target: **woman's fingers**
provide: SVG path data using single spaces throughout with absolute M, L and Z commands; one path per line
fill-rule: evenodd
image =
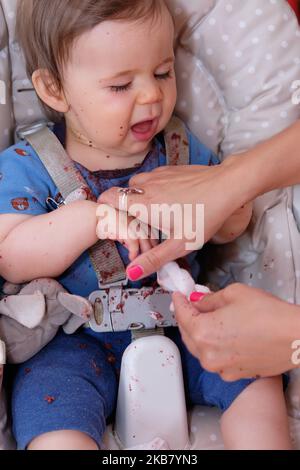
M 227 303 L 226 298 L 226 294 L 224 294 L 224 290 L 215 293 L 207 294 L 200 300 L 195 302 L 192 302 L 193 306 L 197 309 L 198 313 L 199 314 L 212 312 L 220 308 L 224 307 Z
M 180 325 L 186 333 L 193 331 L 195 322 L 195 317 L 198 317 L 198 312 L 197 307 L 190 302 L 188 300 L 184 295 L 176 291 L 172 296 L 176 313 L 176 317 Z
M 151 249 L 152 248 L 153 248 L 159 244 L 159 239 L 158 237 L 156 238 L 150 238 Z
M 145 253 L 149 251 L 152 247 L 151 243 L 149 239 L 142 239 L 140 240 L 139 241 L 140 252 L 142 253 Z
M 138 256 L 139 252 L 139 248 L 140 248 L 138 240 L 125 240 L 124 243 L 129 252 L 129 257 L 130 261 L 132 261 Z
M 178 292 L 175 292 L 172 297 L 176 313 L 176 317 L 183 341 L 194 356 L 199 358 L 199 352 L 201 348 L 201 345 L 199 341 L 199 336 L 196 332 L 199 325 L 199 318 L 197 309 L 192 303 L 187 300 L 186 296 Z
M 152 274 L 157 271 L 165 264 L 170 261 L 174 261 L 174 258 L 180 257 L 186 254 L 185 248 L 185 244 L 182 240 L 178 240 L 170 239 L 172 240 L 167 240 L 151 249 L 151 250 L 138 256 L 133 263 L 130 264 L 127 268 L 127 273 L 128 277 L 132 280 L 137 280 Z
M 191 336 L 189 335 L 179 326 L 179 328 L 181 336 L 183 342 L 186 346 L 190 352 L 193 356 L 199 359 L 199 351 L 196 344 Z
M 105 204 L 121 211 L 126 211 L 130 215 L 134 217 L 138 217 L 142 221 L 148 225 L 149 219 L 149 211 L 147 205 L 147 196 L 145 193 L 143 196 L 143 202 L 141 205 L 141 195 L 137 194 L 127 193 L 129 194 L 120 193 L 118 187 L 114 187 L 102 193 L 98 200 L 98 204 Z M 140 210 L 138 210 L 138 205 L 140 205 Z

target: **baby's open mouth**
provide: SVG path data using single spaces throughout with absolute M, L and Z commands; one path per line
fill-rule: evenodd
M 143 121 L 132 126 L 131 130 L 135 138 L 140 141 L 147 140 L 151 139 L 155 133 L 156 130 L 158 125 L 158 118 L 155 118 L 155 119 Z
M 148 120 L 139 123 L 131 127 L 134 132 L 144 133 L 149 132 L 150 129 L 152 129 L 153 120 Z

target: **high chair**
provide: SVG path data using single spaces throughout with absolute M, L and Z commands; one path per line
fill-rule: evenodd
M 179 94 L 176 112 L 196 135 L 223 158 L 234 153 L 240 153 L 284 129 L 300 117 L 300 108 L 293 103 L 291 86 L 300 77 L 300 30 L 295 16 L 285 0 L 166 0 L 174 15 L 176 27 L 176 41 L 177 73 Z M 187 419 L 182 383 L 181 367 L 176 347 L 164 337 L 156 335 L 143 338 L 140 332 L 135 334 L 136 338 L 124 354 L 115 429 L 109 426 L 103 443 L 108 449 L 136 447 L 158 438 L 162 439 L 149 445 L 164 448 L 166 441 L 170 448 L 223 449 L 218 420 L 221 414 L 215 409 L 199 407 L 189 410 Z M 262 196 L 255 201 L 253 222 L 246 234 L 218 251 L 217 261 L 209 272 L 209 281 L 218 288 L 237 281 L 265 289 L 290 302 L 300 303 L 299 219 L 297 215 L 300 207 L 298 187 L 278 190 Z M 0 145 L 2 150 L 12 144 L 20 127 L 27 126 L 45 119 L 26 74 L 21 52 L 15 40 L 15 14 L 17 0 L 0 0 Z M 291 433 L 295 447 L 300 449 L 300 422 L 297 418 L 300 414 L 300 374 L 293 373 L 287 397 L 289 402 Z M 13 448 L 8 433 L 6 448 Z

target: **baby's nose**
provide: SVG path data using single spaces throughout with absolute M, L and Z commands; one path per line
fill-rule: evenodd
M 154 103 L 159 102 L 161 101 L 163 96 L 162 93 L 161 89 L 158 83 L 154 82 L 152 82 L 142 87 L 138 97 L 138 104 L 150 104 Z

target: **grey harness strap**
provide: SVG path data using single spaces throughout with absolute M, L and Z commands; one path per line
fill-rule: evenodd
M 184 125 L 182 121 L 174 115 L 166 127 L 164 133 L 165 145 L 166 147 L 167 165 L 171 165 L 175 166 L 182 165 L 189 165 L 189 143 L 187 133 Z
M 72 195 L 84 191 L 87 197 L 91 194 L 90 189 L 82 176 L 75 166 L 58 139 L 55 135 L 48 127 L 44 127 L 31 134 L 25 134 L 26 139 L 36 152 L 59 190 L 64 200 L 70 202 L 74 199 Z M 105 288 L 115 284 L 126 284 L 126 274 L 124 265 L 114 242 L 110 240 L 101 240 L 88 250 L 91 260 L 101 287 Z M 109 252 L 109 257 L 106 256 Z
M 52 131 L 48 127 L 44 127 L 33 134 L 29 134 L 26 139 L 36 152 L 59 190 L 64 200 L 66 200 L 70 194 L 79 189 L 84 188 L 88 188 L 85 181 L 75 166 L 58 139 Z

